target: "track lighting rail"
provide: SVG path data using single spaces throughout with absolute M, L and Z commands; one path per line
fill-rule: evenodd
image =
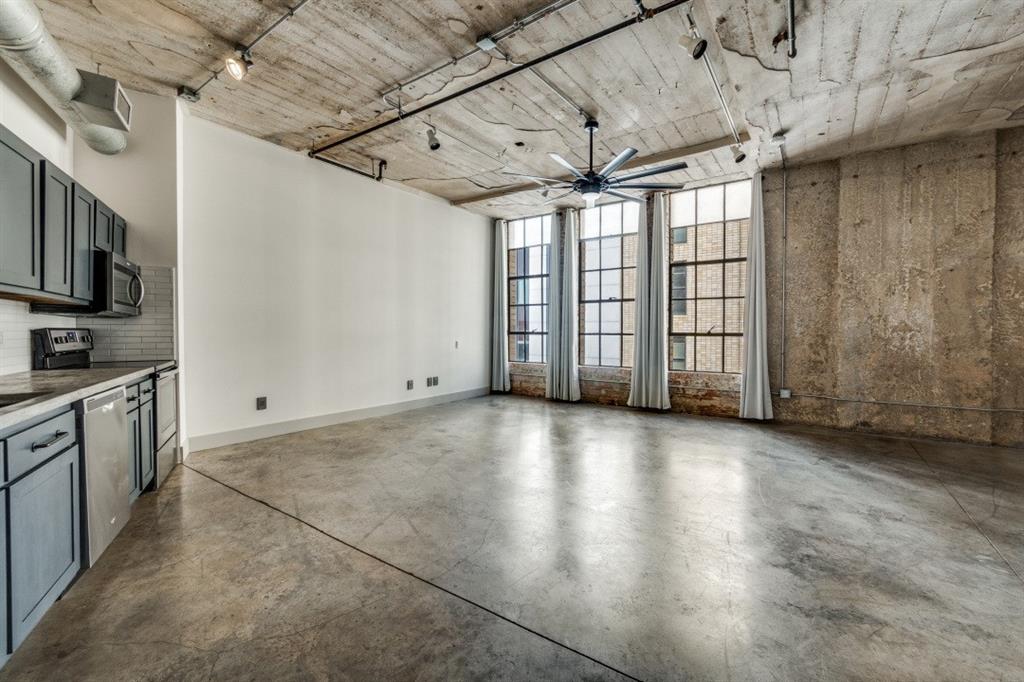
M 300 0 L 297 4 L 290 8 L 249 43 L 236 46 L 236 53 L 247 57 L 255 46 L 267 37 L 283 23 L 291 18 L 311 0 Z M 222 67 L 213 72 L 211 76 L 195 89 L 183 85 L 178 88 L 178 95 L 192 101 L 197 101 L 202 90 L 213 81 L 218 79 L 221 73 L 226 69 L 223 65 Z
M 394 108 L 401 109 L 401 91 L 411 85 L 437 73 L 442 70 L 456 65 L 460 62 L 485 50 L 478 45 L 462 55 L 454 57 L 446 62 L 399 83 L 382 93 L 382 98 L 385 103 Z M 491 34 L 488 38 L 496 43 L 501 40 L 511 36 L 532 24 L 579 1 L 580 0 L 554 0 L 554 1 L 530 14 Z M 395 93 L 399 93 L 399 102 L 395 102 L 388 98 Z
M 685 4 L 690 0 L 670 0 L 657 7 L 649 9 L 632 17 L 555 50 L 513 67 L 507 70 L 419 107 L 400 113 L 396 116 L 365 129 L 312 149 L 309 153 L 311 157 L 320 158 L 320 154 L 395 124 L 407 118 L 412 117 L 481 89 L 511 76 L 568 53 L 620 31 L 633 26 L 640 21 L 651 19 L 667 11 Z

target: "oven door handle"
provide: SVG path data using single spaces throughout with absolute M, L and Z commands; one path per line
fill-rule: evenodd
M 128 294 L 129 300 L 131 300 L 134 307 L 140 308 L 146 294 L 144 283 L 141 277 L 138 273 L 133 273 L 132 276 L 127 285 Z M 137 300 L 132 296 L 132 284 L 137 281 L 139 288 L 139 296 Z

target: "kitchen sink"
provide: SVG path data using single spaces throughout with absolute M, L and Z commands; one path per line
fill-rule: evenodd
M 35 392 L 33 393 L 0 394 L 0 408 L 3 408 L 47 395 L 51 392 Z

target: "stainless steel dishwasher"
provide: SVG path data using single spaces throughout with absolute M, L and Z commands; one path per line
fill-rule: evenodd
M 124 527 L 130 515 L 130 494 L 131 488 L 129 468 L 130 449 L 125 388 L 123 386 L 100 395 L 85 399 L 75 406 L 81 415 L 84 449 L 85 510 L 86 514 L 84 549 L 85 566 L 91 566 Z

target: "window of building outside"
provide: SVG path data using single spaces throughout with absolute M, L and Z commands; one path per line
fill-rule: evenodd
M 582 210 L 579 249 L 580 276 L 579 293 L 580 364 L 588 366 L 631 367 L 633 360 L 635 286 L 639 215 L 641 204 L 634 202 L 620 202 Z
M 742 361 L 748 231 L 751 201 L 751 181 L 744 181 L 677 192 L 670 195 L 669 210 L 670 312 L 669 345 L 670 371 L 686 371 L 740 373 Z
M 540 363 L 546 362 L 546 344 L 549 277 L 549 254 L 551 238 L 551 215 L 507 221 L 508 267 L 509 361 Z

